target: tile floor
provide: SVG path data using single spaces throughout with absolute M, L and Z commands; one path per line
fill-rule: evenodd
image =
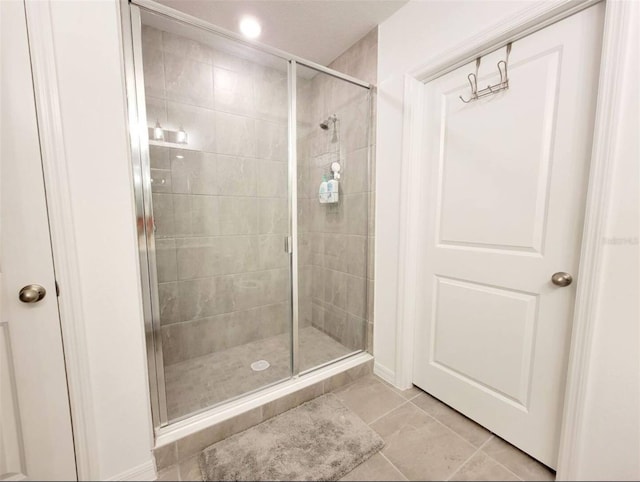
M 165 381 L 168 417 L 173 420 L 290 377 L 290 334 L 286 333 L 189 360 L 165 367 Z M 354 352 L 314 327 L 304 327 L 299 331 L 301 372 Z M 250 368 L 251 362 L 264 359 L 270 363 L 270 367 L 263 371 L 254 371 Z
M 374 376 L 368 376 L 335 391 L 337 397 L 382 436 L 386 446 L 378 453 L 346 475 L 342 480 L 348 481 L 419 480 L 555 480 L 554 472 L 477 424 L 415 387 L 402 392 Z M 200 480 L 196 456 L 179 465 L 169 467 L 159 473 L 158 480 Z
M 342 480 L 555 480 L 554 472 L 477 424 L 416 387 L 402 392 L 387 384 L 374 375 L 360 380 L 337 391 L 337 396 L 382 436 L 386 445 L 379 453 L 353 470 Z

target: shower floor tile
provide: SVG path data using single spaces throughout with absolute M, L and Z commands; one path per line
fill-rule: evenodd
M 290 334 L 286 333 L 179 363 L 165 367 L 165 384 L 168 418 L 173 420 L 290 377 Z M 304 371 L 354 352 L 314 327 L 306 327 L 299 330 L 300 370 Z M 262 371 L 252 371 L 250 364 L 259 360 L 269 361 L 270 367 Z

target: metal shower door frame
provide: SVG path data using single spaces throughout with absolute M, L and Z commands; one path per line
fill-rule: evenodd
M 169 425 L 166 397 L 157 276 L 156 255 L 150 171 L 150 164 L 142 54 L 142 31 L 141 8 L 148 11 L 228 39 L 253 49 L 286 60 L 288 64 L 288 220 L 289 231 L 288 242 L 290 258 L 291 330 L 291 373 L 288 379 L 300 376 L 299 355 L 298 306 L 298 246 L 297 199 L 297 66 L 301 65 L 369 90 L 370 96 L 374 88 L 371 84 L 280 50 L 247 40 L 236 34 L 150 0 L 120 0 L 126 89 L 137 229 L 143 308 L 152 419 L 155 430 Z M 353 355 L 353 353 L 314 368 L 320 368 Z M 369 159 L 367 173 L 370 181 L 370 164 L 371 148 L 369 144 Z M 268 385 L 248 393 L 252 393 L 265 389 Z M 198 414 L 212 408 L 205 406 Z M 369 116 L 373 113 L 370 105 Z
M 145 90 L 142 63 L 142 43 L 140 10 L 132 5 L 126 0 L 121 0 L 121 13 L 124 67 L 128 122 L 131 150 L 132 175 L 134 195 L 141 287 L 150 394 L 151 411 L 154 429 L 168 424 L 162 348 L 161 340 L 157 339 L 160 335 L 159 301 L 157 285 L 157 274 L 155 250 L 154 223 L 152 213 L 149 146 L 146 125 Z

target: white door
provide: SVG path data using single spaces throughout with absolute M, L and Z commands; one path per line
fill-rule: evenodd
M 424 85 L 426 126 L 423 147 L 426 176 L 422 200 L 425 210 L 417 323 L 415 335 L 414 378 L 415 384 L 551 467 L 556 465 L 566 369 L 578 267 L 597 90 L 604 8 L 602 3 L 513 43 L 508 65 L 509 90 L 465 104 L 458 97 L 469 98 L 468 74 L 475 71 L 475 61 Z M 505 58 L 506 47 L 482 58 L 477 88 L 500 82 L 496 63 Z M 573 284 L 561 288 L 550 280 L 556 271 L 572 274 Z
M 14 0 L 1 0 L 0 5 L 1 102 L 0 213 L 0 269 L 1 273 L 0 322 L 0 479 L 76 480 L 76 472 L 68 395 L 48 223 L 25 18 L 24 3 Z M 41 285 L 47 292 L 42 300 L 30 303 L 20 301 L 19 294 L 22 288 L 31 284 Z M 22 293 L 26 301 L 36 293 L 32 289 Z

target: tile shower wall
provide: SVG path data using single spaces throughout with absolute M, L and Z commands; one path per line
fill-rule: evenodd
M 372 352 L 374 271 L 373 267 L 374 237 L 374 158 L 368 171 L 368 155 L 375 153 L 375 134 L 373 122 L 375 118 L 375 97 L 372 103 L 373 115 L 369 116 L 369 98 L 366 90 L 318 72 L 308 81 L 303 74 L 298 79 L 298 170 L 300 273 L 300 325 L 311 324 L 355 351 L 364 347 Z M 369 82 L 375 85 L 377 68 L 377 27 L 330 64 L 331 68 Z M 319 204 L 318 190 L 323 174 L 329 176 L 331 162 L 339 159 L 342 167 L 340 183 L 340 201 L 336 204 Z M 338 117 L 338 140 L 334 143 L 332 127 L 323 131 L 318 124 L 333 113 Z M 368 127 L 373 135 L 368 138 Z
M 153 205 L 156 228 L 156 255 L 163 355 L 166 366 L 282 333 L 290 330 L 288 257 L 283 248 L 283 238 L 288 232 L 287 175 L 287 63 L 282 60 L 282 71 L 256 64 L 177 35 L 144 26 L 142 34 L 144 70 L 148 123 L 151 128 L 157 121 L 166 129 L 184 129 L 188 136 L 188 148 L 182 149 L 150 145 Z

